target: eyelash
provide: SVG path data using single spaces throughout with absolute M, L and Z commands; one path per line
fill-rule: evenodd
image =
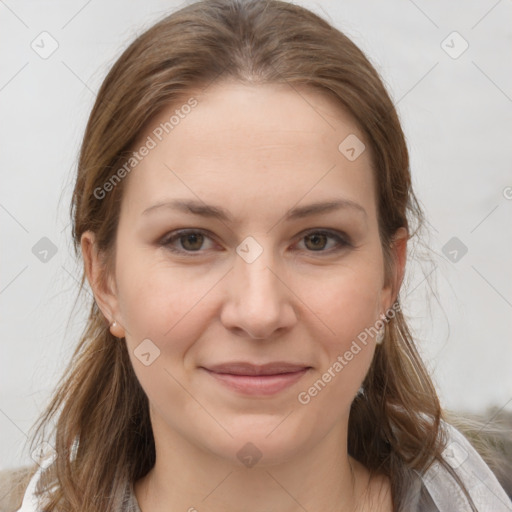
M 207 238 L 212 239 L 208 234 L 208 233 L 200 229 L 189 229 L 187 230 L 180 230 L 171 235 L 166 236 L 160 241 L 160 245 L 164 247 L 168 250 L 174 253 L 195 257 L 204 252 L 203 250 L 191 251 L 184 249 L 175 249 L 171 244 L 177 240 L 188 235 L 195 234 L 200 234 Z M 312 251 L 314 250 L 306 251 L 313 254 L 318 253 L 331 254 L 340 251 L 345 248 L 353 247 L 346 235 L 329 230 L 318 229 L 309 231 L 303 234 L 299 241 L 301 241 L 308 236 L 315 235 L 324 235 L 328 238 L 334 239 L 338 245 L 338 247 L 325 250 Z

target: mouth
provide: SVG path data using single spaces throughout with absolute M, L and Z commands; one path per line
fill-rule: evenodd
M 282 362 L 278 362 L 259 365 L 255 365 L 244 362 L 235 362 L 200 368 L 208 373 L 215 381 L 232 390 L 247 395 L 258 396 L 266 396 L 275 394 L 293 385 L 305 375 L 312 367 L 306 365 Z

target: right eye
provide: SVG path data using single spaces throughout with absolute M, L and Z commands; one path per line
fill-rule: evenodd
M 172 232 L 163 238 L 160 244 L 168 249 L 172 252 L 183 254 L 201 253 L 201 250 L 206 240 L 212 240 L 206 233 L 201 230 L 193 229 L 188 229 L 186 230 L 180 230 Z

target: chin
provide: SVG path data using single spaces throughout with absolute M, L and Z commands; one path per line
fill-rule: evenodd
M 218 456 L 229 460 L 229 462 L 249 468 L 254 467 L 266 467 L 275 466 L 291 460 L 314 443 L 314 440 L 303 424 L 298 428 L 291 415 L 287 419 L 286 415 L 280 416 L 265 416 L 249 415 L 242 418 L 237 418 L 236 424 L 226 428 L 233 437 L 221 434 L 222 438 L 215 440 L 210 438 L 206 440 L 207 448 Z

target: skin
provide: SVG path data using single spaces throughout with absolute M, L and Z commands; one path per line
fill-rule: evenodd
M 392 510 L 388 480 L 382 476 L 370 479 L 367 469 L 347 454 L 346 441 L 350 406 L 371 364 L 375 346 L 373 338 L 306 406 L 298 402 L 298 393 L 308 390 L 366 328 L 371 327 L 394 302 L 403 277 L 407 234 L 402 227 L 392 248 L 396 257 L 394 279 L 386 286 L 369 145 L 355 161 L 349 161 L 337 148 L 350 133 L 365 141 L 352 117 L 329 97 L 311 89 L 272 84 L 251 86 L 225 81 L 193 94 L 199 103 L 143 160 L 126 179 L 116 242 L 115 268 L 109 275 L 103 274 L 91 231 L 83 234 L 82 247 L 87 275 L 104 316 L 118 325 L 111 332 L 126 342 L 134 370 L 149 399 L 157 454 L 155 467 L 134 485 L 141 511 L 188 510 L 235 511 Z M 276 361 L 300 362 L 312 367 L 297 383 L 275 394 L 263 397 L 247 396 L 225 387 L 199 367 L 236 360 L 257 363 Z M 162 207 L 143 215 L 147 207 L 176 198 L 193 199 L 225 208 L 234 219 L 228 222 Z M 350 207 L 288 221 L 284 217 L 291 208 L 343 198 L 359 204 L 366 213 Z M 159 242 L 169 233 L 186 228 L 206 230 L 203 242 L 183 237 L 168 243 L 182 254 L 178 255 Z M 250 235 L 264 250 L 251 264 L 237 254 L 236 247 Z M 148 337 L 161 352 L 149 366 L 143 365 L 133 351 Z M 245 467 L 236 453 L 250 441 L 263 455 L 253 467 Z M 307 237 L 308 232 L 326 228 L 349 238 L 351 245 L 338 245 L 336 238 Z M 160 113 L 140 137 L 141 142 L 176 110 L 176 104 Z

